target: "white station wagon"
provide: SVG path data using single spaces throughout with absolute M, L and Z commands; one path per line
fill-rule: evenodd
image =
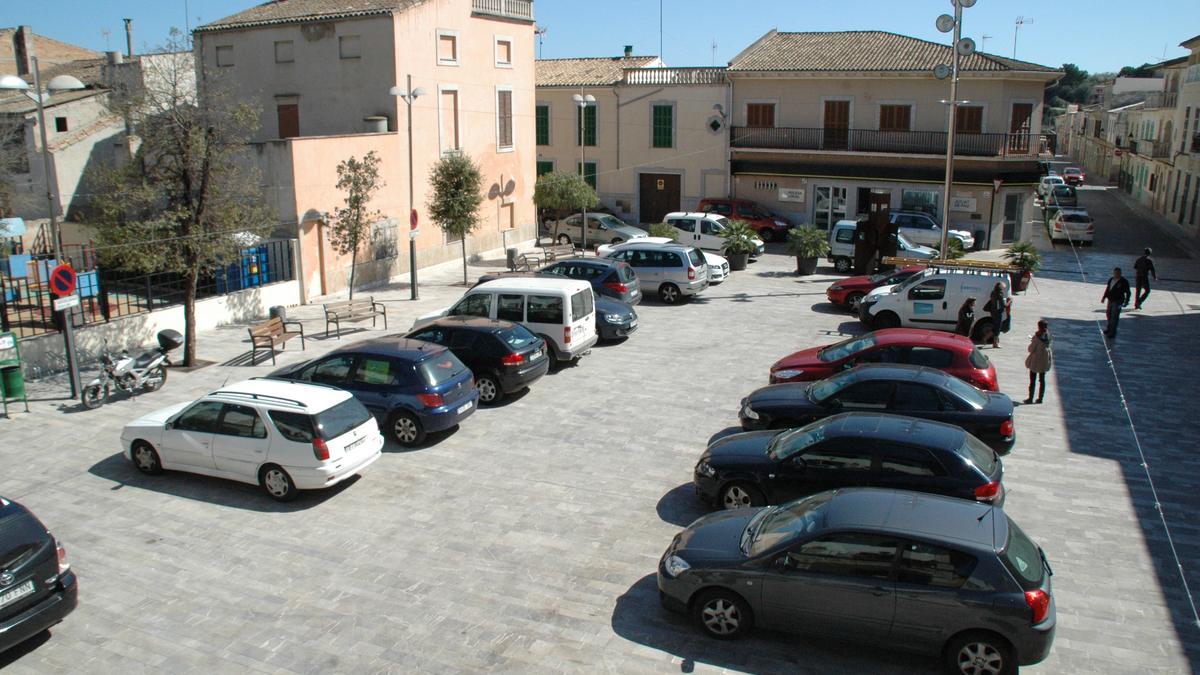
M 347 391 L 324 385 L 265 379 L 252 379 L 224 387 L 196 401 L 163 408 L 125 425 L 121 438 L 125 456 L 144 474 L 157 474 L 165 470 L 182 471 L 260 485 L 270 497 L 283 502 L 294 498 L 299 490 L 328 488 L 362 471 L 379 458 L 384 441 L 373 415 Z

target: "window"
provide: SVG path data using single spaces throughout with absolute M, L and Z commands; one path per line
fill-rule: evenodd
M 477 334 L 469 330 L 458 330 L 453 333 L 451 337 L 449 347 L 457 353 L 462 353 L 457 350 L 469 351 L 473 347 L 477 340 Z
M 690 219 L 671 219 L 666 222 L 677 229 L 691 233 L 695 233 L 695 221 Z
M 536 175 L 540 177 L 545 174 L 554 171 L 554 167 L 555 165 L 553 161 L 544 161 L 540 160 L 536 162 Z
M 926 450 L 922 448 L 900 446 L 888 448 L 882 453 L 880 464 L 880 470 L 882 474 L 896 474 L 908 476 L 923 476 L 930 477 L 944 475 L 945 471 L 933 456 Z
M 487 293 L 478 293 L 465 297 L 448 312 L 448 316 L 470 316 L 489 317 L 491 306 L 491 295 Z
M 886 579 L 890 578 L 899 544 L 894 538 L 878 535 L 851 533 L 827 535 L 806 543 L 780 557 L 777 564 L 787 570 L 812 573 L 863 578 Z
M 775 103 L 747 103 L 747 127 L 771 128 L 775 126 Z
M 224 406 L 221 402 L 206 401 L 194 405 L 181 415 L 173 424 L 173 428 L 180 431 L 190 431 L 212 433 L 216 430 L 218 418 Z
M 233 58 L 233 46 L 229 45 L 215 46 L 215 53 L 216 65 L 219 67 L 230 67 L 234 65 Z
M 279 135 L 281 139 L 297 137 L 300 135 L 299 130 L 299 115 L 298 104 L 294 103 L 277 104 L 277 116 Z
M 946 279 L 930 279 L 915 286 L 909 290 L 908 297 L 911 300 L 939 300 L 945 297 Z
M 956 109 L 956 133 L 965 134 L 978 134 L 982 133 L 983 125 L 983 106 L 958 106 Z
M 524 321 L 524 312 L 525 300 L 524 295 L 518 294 L 500 294 L 498 297 L 497 314 L 497 319 L 515 322 L 520 322 Z
M 950 367 L 953 361 L 953 353 L 947 350 L 929 347 L 916 346 L 910 349 L 907 358 L 905 362 L 913 365 L 917 365 L 940 369 Z
M 840 243 L 850 244 L 854 243 L 854 239 L 856 231 L 854 228 L 848 228 L 844 227 L 837 230 L 835 236 L 836 241 Z
M 437 326 L 422 330 L 409 336 L 413 339 L 431 342 L 438 344 L 446 344 L 448 336 L 445 329 Z
M 232 404 L 226 404 L 219 428 L 217 432 L 222 434 L 241 437 L 262 439 L 267 437 L 266 427 L 254 409 L 248 406 Z
M 354 35 L 348 35 L 344 36 L 339 36 L 339 58 L 344 60 L 347 59 L 359 59 L 361 56 L 361 45 L 360 36 Z
M 597 106 L 593 103 L 581 107 L 576 105 L 576 124 L 575 124 L 577 140 L 577 145 L 593 146 L 597 146 Z M 582 122 L 579 120 L 582 114 Z
M 458 66 L 458 46 L 457 39 L 458 35 L 457 31 L 443 30 L 437 30 L 437 61 L 439 65 L 443 65 Z
M 550 105 L 538 104 L 535 108 L 536 130 L 535 137 L 537 146 L 550 146 Z
M 397 374 L 397 365 L 390 359 L 379 357 L 368 357 L 363 357 L 355 373 L 351 383 L 362 385 L 379 386 L 394 386 L 400 383 Z
M 495 67 L 511 68 L 513 56 L 513 38 L 505 36 L 497 36 L 495 39 Z
M 351 397 L 338 404 L 316 415 L 316 427 L 321 439 L 332 440 L 353 429 L 357 428 L 371 419 L 371 415 L 367 410 L 357 399 Z
M 970 576 L 977 562 L 974 557 L 966 553 L 919 542 L 909 542 L 901 547 L 902 552 L 898 578 L 899 582 L 949 588 L 960 588 Z
M 854 471 L 869 472 L 871 468 L 872 458 L 869 453 L 838 449 L 830 447 L 828 443 L 809 450 L 801 455 L 807 469 L 825 471 Z
M 440 133 L 439 140 L 442 153 L 452 152 L 460 148 L 458 96 L 458 90 L 452 87 L 439 87 L 439 109 Z
M 585 289 L 574 294 L 571 298 L 571 310 L 572 322 L 577 322 L 592 314 L 594 310 L 594 303 L 593 292 L 589 289 Z
M 701 221 L 701 233 L 707 235 L 721 236 L 724 231 L 724 226 L 715 221 L 706 219 Z
M 939 192 L 935 191 L 911 190 L 906 189 L 902 190 L 901 203 L 901 210 L 912 211 L 919 211 L 936 217 L 938 210 L 938 202 Z
M 435 386 L 453 380 L 468 369 L 451 351 L 447 350 L 433 358 L 428 359 L 417 365 L 417 370 L 426 385 Z
M 511 87 L 497 88 L 497 149 L 512 149 L 514 144 L 513 121 L 513 114 L 512 103 L 513 99 Z
M 673 148 L 673 120 L 674 106 L 669 104 L 652 105 L 652 148 Z
M 889 105 L 880 105 L 879 131 L 911 131 L 912 105 L 887 104 Z
M 271 410 L 268 414 L 277 430 L 289 441 L 304 443 L 309 443 L 313 440 L 315 435 L 311 417 L 306 414 L 285 411 Z
M 300 378 L 314 382 L 336 385 L 343 384 L 346 380 L 353 363 L 353 356 L 347 355 L 332 357 L 321 362 L 303 372 Z
M 872 382 L 860 382 L 847 387 L 837 394 L 836 398 L 845 405 L 860 409 L 882 409 L 886 407 L 891 395 L 892 383 L 884 381 L 876 381 Z
M 530 295 L 527 300 L 528 304 L 527 311 L 528 323 L 563 324 L 563 298 L 559 296 Z
M 937 390 L 926 385 L 910 383 L 897 383 L 891 409 L 899 411 L 934 412 L 942 409 L 942 402 Z
M 584 176 L 586 182 L 595 190 L 597 186 L 596 174 L 597 176 L 597 166 L 595 162 L 588 162 L 583 165 L 577 163 L 577 171 Z
M 66 117 L 55 117 L 55 131 L 60 133 L 68 131 L 68 121 Z
M 294 62 L 294 43 L 290 40 L 285 41 L 274 41 L 274 57 L 276 63 L 289 63 Z

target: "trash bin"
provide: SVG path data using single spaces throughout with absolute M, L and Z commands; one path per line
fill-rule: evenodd
M 0 387 L 3 397 L 7 400 L 25 398 L 25 385 L 22 370 L 19 365 L 13 365 L 0 368 Z
M 515 270 L 517 266 L 518 249 L 514 247 L 510 247 L 506 249 L 506 262 L 508 270 Z
M 278 318 L 282 321 L 287 321 L 286 316 L 286 307 L 282 306 L 273 306 L 269 308 L 269 318 Z
M 987 231 L 983 228 L 974 230 L 974 240 L 975 244 L 973 250 L 979 251 L 990 248 L 990 242 L 986 242 Z

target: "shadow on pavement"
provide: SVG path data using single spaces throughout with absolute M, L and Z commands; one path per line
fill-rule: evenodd
M 659 517 L 664 521 L 681 527 L 685 527 L 709 512 L 695 494 L 692 483 L 689 482 L 678 486 L 669 491 L 657 502 L 656 509 Z
M 46 629 L 4 652 L 0 652 L 0 669 L 3 669 L 15 663 L 25 656 L 33 652 L 51 639 L 51 633 L 50 629 Z

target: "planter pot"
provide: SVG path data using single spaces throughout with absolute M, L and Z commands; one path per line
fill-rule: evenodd
M 731 271 L 736 271 L 745 270 L 747 266 L 749 257 L 749 253 L 727 253 L 725 256 L 728 260 Z
M 797 257 L 797 274 L 802 275 L 809 275 L 815 272 L 818 264 L 819 258 L 815 257 L 809 258 L 805 258 Z
M 1024 292 L 1027 288 L 1032 277 L 1032 273 L 1027 271 L 1023 272 L 1016 272 L 1010 273 L 1011 286 L 1014 292 Z

